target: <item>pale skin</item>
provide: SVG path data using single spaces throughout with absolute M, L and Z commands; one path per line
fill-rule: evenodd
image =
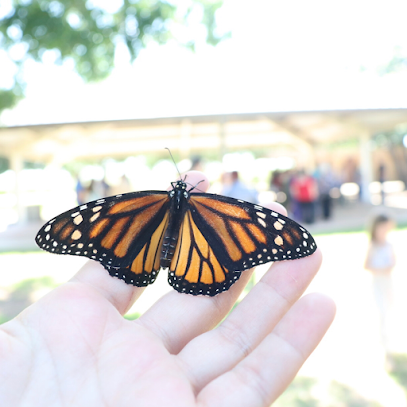
M 310 294 L 300 297 L 318 270 L 321 263 L 321 255 L 318 249 L 314 254 L 304 259 L 275 263 L 236 308 L 223 320 L 236 301 L 251 275 L 251 271 L 245 271 L 239 281 L 226 292 L 214 297 L 194 296 L 171 291 L 156 302 L 145 314 L 135 321 L 128 321 L 122 317 L 145 290 L 111 277 L 98 263 L 90 261 L 68 282 L 62 285 L 25 310 L 13 320 L 0 326 L 0 406 L 55 406 L 96 407 L 147 406 L 151 407 L 232 406 L 269 406 L 294 378 L 298 370 L 320 341 L 333 319 L 336 310 L 332 300 L 320 294 Z M 194 172 L 188 175 L 188 182 L 194 185 L 204 178 L 203 174 Z M 205 191 L 209 184 L 206 180 L 198 186 Z M 276 204 L 272 208 L 285 214 L 284 209 Z

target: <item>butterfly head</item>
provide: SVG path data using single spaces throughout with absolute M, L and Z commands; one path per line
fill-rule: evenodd
M 187 189 L 187 185 L 185 182 L 185 180 L 179 180 L 175 182 L 172 182 L 171 184 L 173 189 L 170 191 L 170 195 L 171 197 L 175 195 L 177 192 L 178 194 L 181 193 L 186 199 L 189 195 Z

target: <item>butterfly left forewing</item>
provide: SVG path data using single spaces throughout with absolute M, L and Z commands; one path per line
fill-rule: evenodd
M 221 264 L 231 270 L 243 270 L 266 262 L 300 258 L 312 254 L 316 249 L 316 244 L 310 233 L 299 224 L 275 211 L 253 204 L 232 198 L 210 194 L 193 194 L 190 199 L 191 211 L 195 223 L 203 235 L 208 241 Z
M 41 228 L 36 237 L 36 241 L 40 248 L 58 254 L 67 254 L 85 256 L 98 261 L 106 267 L 130 267 L 146 245 L 151 239 L 156 229 L 161 225 L 166 214 L 169 200 L 167 192 L 147 191 L 126 194 L 101 199 L 79 206 L 64 213 L 49 221 Z

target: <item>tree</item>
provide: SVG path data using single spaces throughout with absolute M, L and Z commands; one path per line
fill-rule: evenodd
M 14 106 L 24 95 L 25 86 L 21 73 L 24 62 L 30 59 L 41 62 L 46 50 L 53 50 L 55 57 L 55 62 L 60 64 L 67 59 L 71 59 L 78 74 L 86 81 L 94 81 L 106 78 L 114 67 L 114 56 L 116 47 L 119 42 L 126 44 L 132 59 L 136 58 L 140 50 L 150 42 L 163 44 L 172 38 L 193 49 L 196 38 L 188 37 L 187 28 L 192 17 L 206 28 L 206 42 L 215 45 L 225 36 L 218 33 L 215 16 L 216 10 L 222 5 L 222 0 L 184 0 L 181 8 L 166 0 L 129 0 L 102 2 L 110 8 L 102 7 L 100 0 L 67 0 L 63 1 L 53 0 L 14 0 L 9 13 L 0 19 L 0 48 L 7 51 L 16 66 L 16 73 L 13 86 L 9 89 L 0 89 L 0 110 Z M 184 27 L 184 38 L 181 40 L 174 35 L 175 28 Z

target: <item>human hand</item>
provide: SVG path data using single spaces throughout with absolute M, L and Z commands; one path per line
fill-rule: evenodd
M 25 310 L 16 318 L 0 327 L 0 406 L 84 406 L 88 407 L 155 406 L 175 407 L 194 406 L 268 406 L 277 398 L 294 377 L 300 367 L 321 339 L 333 319 L 335 308 L 332 300 L 319 294 L 310 294 L 299 298 L 316 273 L 321 263 L 321 255 L 318 250 L 312 255 L 303 259 L 275 263 L 234 310 L 223 320 L 236 301 L 251 275 L 251 270 L 245 271 L 239 281 L 226 292 L 214 297 L 192 296 L 172 291 L 161 298 L 142 316 L 133 322 L 122 317 L 145 289 L 126 285 L 123 281 L 110 277 L 100 264 L 90 261 L 67 283 L 62 285 Z M 199 185 L 202 190 L 207 187 L 207 182 Z M 276 205 L 274 209 L 284 213 L 281 207 Z

